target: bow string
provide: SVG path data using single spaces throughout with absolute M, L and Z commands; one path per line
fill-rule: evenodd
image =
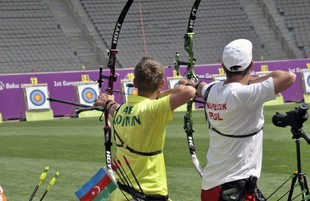
M 119 37 L 123 22 L 134 0 L 128 0 L 119 16 L 117 21 L 113 32 L 111 46 L 109 51 L 108 52 L 108 57 L 109 55 L 107 66 L 110 70 L 110 72 L 109 76 L 106 76 L 102 74 L 102 67 L 100 67 L 98 84 L 99 82 L 99 88 L 101 88 L 102 87 L 103 79 L 108 79 L 108 86 L 106 90 L 107 94 L 112 95 L 116 91 L 113 89 L 114 83 L 117 79 L 116 71 L 115 70 L 116 54 L 118 53 L 117 46 Z M 106 163 L 106 167 L 110 174 L 114 175 L 112 167 L 112 159 L 111 148 L 112 144 L 111 139 L 111 124 L 109 118 L 109 113 L 106 109 L 104 112 L 105 120 L 104 134 L 105 138 L 105 149 Z

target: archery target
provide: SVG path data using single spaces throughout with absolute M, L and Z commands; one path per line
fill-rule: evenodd
M 304 92 L 306 93 L 310 93 L 310 71 L 306 71 L 302 72 L 302 74 L 304 85 Z
M 27 110 L 42 109 L 50 109 L 50 105 L 48 101 L 47 102 L 48 92 L 47 85 L 38 86 L 32 85 L 24 88 L 26 97 L 26 100 Z
M 167 78 L 168 82 L 168 88 L 171 89 L 172 89 L 178 86 L 178 81 L 179 83 L 180 78 L 170 77 Z
M 138 91 L 137 88 L 131 86 L 127 88 L 127 94 L 130 95 L 138 95 Z
M 46 97 L 44 93 L 42 92 L 44 91 L 38 90 L 33 90 L 30 94 L 30 99 L 31 103 L 37 106 L 39 106 L 43 105 L 46 99 Z
M 83 89 L 82 93 L 82 97 L 83 101 L 85 101 L 87 103 L 92 103 L 96 100 L 97 96 L 96 91 L 92 88 L 88 87 L 84 89 Z
M 77 84 L 77 93 L 80 105 L 81 104 L 92 106 L 95 100 L 96 100 L 99 95 L 99 88 L 97 84 L 98 83 L 81 83 Z
M 124 100 L 126 103 L 128 99 L 128 95 L 138 95 L 138 89 L 133 86 L 133 81 L 131 80 L 123 80 L 121 81 L 122 83 L 122 89 L 124 96 Z

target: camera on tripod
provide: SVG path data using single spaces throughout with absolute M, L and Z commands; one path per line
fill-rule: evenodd
M 302 130 L 303 123 L 307 120 L 308 116 L 307 112 L 308 108 L 307 104 L 303 102 L 299 104 L 299 107 L 287 112 L 284 114 L 276 112 L 272 119 L 273 124 L 278 127 L 282 127 L 291 126 L 291 131 L 293 135 L 292 139 L 295 139 L 296 146 L 297 162 L 297 172 L 295 172 L 292 178 L 292 181 L 290 189 L 287 193 L 288 193 L 288 201 L 290 201 L 301 195 L 304 201 L 309 200 L 310 196 L 309 189 L 306 177 L 304 173 L 302 173 L 301 166 L 301 162 L 300 137 L 304 138 L 309 145 L 310 143 L 310 137 Z M 293 199 L 293 192 L 296 185 L 295 182 L 298 182 L 301 188 L 301 193 Z M 286 183 L 288 181 L 288 180 L 284 182 Z M 281 186 L 285 185 L 283 183 Z M 270 195 L 267 199 L 271 197 Z M 279 189 L 278 188 L 275 192 Z M 275 193 L 271 194 L 272 195 Z
M 273 124 L 278 127 L 283 127 L 290 126 L 297 129 L 300 128 L 302 128 L 304 122 L 307 120 L 308 116 L 307 112 L 308 108 L 308 105 L 305 103 L 300 103 L 299 107 L 294 109 L 294 110 L 289 111 L 284 114 L 276 112 L 272 119 Z
M 286 114 L 276 112 L 272 119 L 273 124 L 278 127 L 282 127 L 291 126 L 291 131 L 293 134 L 293 138 L 297 139 L 301 137 L 303 137 L 310 145 L 310 139 L 307 135 L 301 128 L 303 127 L 303 123 L 308 119 L 308 113 L 307 115 L 308 105 L 304 102 L 299 104 L 299 107 L 285 113 Z

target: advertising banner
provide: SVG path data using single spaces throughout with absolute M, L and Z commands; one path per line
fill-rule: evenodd
M 97 82 L 99 75 L 99 70 L 85 70 L 81 71 L 73 71 L 46 73 L 33 73 L 11 74 L 0 74 L 0 110 L 3 120 L 20 119 L 24 119 L 24 112 L 28 106 L 25 102 L 23 89 L 32 84 L 46 84 L 48 93 L 47 95 L 42 91 L 41 96 L 45 95 L 53 98 L 74 102 L 84 101 L 84 103 L 91 102 L 95 96 L 95 86 L 89 88 L 84 92 L 84 96 L 77 97 L 76 90 L 76 85 L 82 82 Z M 254 73 L 273 71 L 278 69 L 293 72 L 297 74 L 296 82 L 288 89 L 282 93 L 284 102 L 301 102 L 304 98 L 304 86 L 301 71 L 310 68 L 310 59 L 303 59 L 299 60 L 269 61 L 254 62 Z M 199 79 L 208 83 L 214 80 L 214 78 L 221 79 L 224 77 L 224 71 L 221 64 L 212 64 L 210 65 L 197 65 L 194 70 Z M 125 102 L 123 90 L 134 90 L 130 88 L 126 88 L 127 84 L 122 83 L 122 80 L 133 80 L 133 68 L 129 69 L 115 69 L 118 75 L 117 80 L 114 84 L 114 95 L 117 102 L 121 103 Z M 43 105 L 49 103 L 55 117 L 72 117 L 76 116 L 75 111 L 76 107 L 57 102 L 53 102 L 45 101 Z M 168 88 L 168 82 L 167 77 L 173 77 L 173 69 L 165 66 L 165 79 L 166 83 L 164 89 Z M 106 92 L 108 82 L 104 79 L 104 82 L 99 90 L 99 94 Z M 36 94 L 33 98 L 34 103 L 40 103 L 40 94 Z M 186 66 L 180 66 L 180 76 L 185 75 L 186 70 Z M 109 75 L 109 69 L 104 69 L 102 74 Z M 35 104 L 30 107 L 33 108 Z

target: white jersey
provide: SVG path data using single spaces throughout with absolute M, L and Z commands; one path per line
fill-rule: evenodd
M 253 176 L 260 177 L 262 162 L 262 148 L 263 132 L 261 129 L 264 123 L 263 108 L 263 103 L 271 100 L 276 99 L 272 77 L 262 82 L 249 85 L 243 85 L 239 83 L 233 83 L 225 84 L 221 81 L 213 85 L 209 93 L 206 108 L 207 116 L 212 127 L 224 134 L 231 135 L 245 135 L 257 132 L 259 133 L 249 137 L 235 138 L 223 136 L 214 131 L 209 129 L 210 138 L 209 149 L 207 155 L 207 166 L 203 169 L 202 189 L 207 190 L 227 182 L 247 178 Z M 202 89 L 202 94 L 205 96 L 207 85 Z

